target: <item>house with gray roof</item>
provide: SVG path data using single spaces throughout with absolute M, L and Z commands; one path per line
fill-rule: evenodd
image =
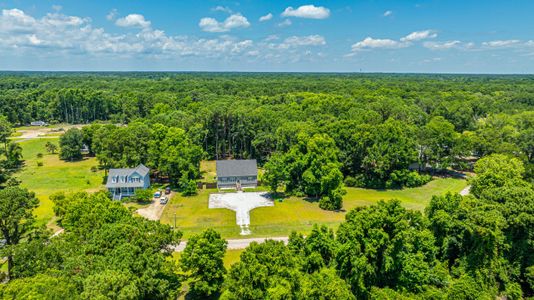
M 243 188 L 253 188 L 257 187 L 257 179 L 258 173 L 256 160 L 216 160 L 217 186 L 220 189 L 235 189 L 240 190 Z
M 106 187 L 112 195 L 113 199 L 120 200 L 124 197 L 129 197 L 134 195 L 136 190 L 141 189 L 147 189 L 150 185 L 149 168 L 141 164 L 135 168 L 110 169 L 107 180 Z

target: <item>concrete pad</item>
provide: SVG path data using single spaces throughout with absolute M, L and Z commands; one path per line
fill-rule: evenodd
M 241 227 L 241 234 L 246 235 L 250 234 L 249 224 L 250 226 L 250 211 L 255 208 L 260 207 L 274 206 L 274 201 L 269 198 L 269 193 L 265 192 L 238 192 L 234 193 L 220 193 L 210 194 L 208 207 L 211 209 L 216 208 L 224 208 L 232 210 L 236 212 L 236 224 Z

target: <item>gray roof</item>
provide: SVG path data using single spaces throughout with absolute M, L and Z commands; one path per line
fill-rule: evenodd
M 119 176 L 130 176 L 134 173 L 138 173 L 141 177 L 145 177 L 149 172 L 149 168 L 141 164 L 135 168 L 131 168 L 111 169 L 109 171 L 107 180 L 106 187 L 142 187 L 144 183 L 142 182 L 112 182 L 112 177 Z
M 242 176 L 257 176 L 258 171 L 257 170 L 257 164 L 256 160 L 217 160 L 216 163 L 217 177 Z

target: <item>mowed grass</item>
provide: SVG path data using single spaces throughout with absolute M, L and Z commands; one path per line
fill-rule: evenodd
M 74 162 L 66 162 L 59 159 L 58 154 L 47 154 L 45 147 L 46 142 L 52 142 L 58 144 L 58 139 L 52 138 L 38 138 L 20 142 L 23 152 L 23 158 L 26 164 L 14 175 L 21 181 L 21 185 L 36 193 L 40 201 L 39 207 L 35 210 L 35 214 L 38 220 L 46 224 L 52 219 L 54 215 L 52 210 L 53 204 L 49 199 L 50 194 L 61 191 L 68 193 L 83 191 L 97 191 L 104 188 L 103 181 L 104 172 L 99 170 L 96 172 L 91 172 L 91 167 L 99 165 L 95 158 L 84 158 L 83 160 Z M 43 158 L 37 158 L 37 153 L 43 153 Z M 38 161 L 42 162 L 43 166 L 36 165 Z
M 240 260 L 240 257 L 241 253 L 246 249 L 234 249 L 230 250 L 227 250 L 223 259 L 225 268 L 228 270 L 232 265 Z M 174 252 L 172 253 L 172 257 L 171 259 L 177 263 L 179 262 L 181 254 L 181 252 Z
M 344 197 L 344 206 L 342 211 L 336 212 L 325 211 L 319 208 L 317 202 L 295 197 L 286 198 L 281 202 L 276 201 L 274 207 L 260 207 L 251 211 L 251 228 L 252 233 L 249 237 L 287 236 L 293 231 L 308 232 L 314 224 L 324 224 L 330 227 L 334 227 L 341 222 L 348 211 L 356 207 L 375 204 L 380 200 L 399 199 L 406 208 L 423 211 L 433 195 L 441 195 L 447 192 L 460 192 L 467 184 L 465 180 L 450 178 L 438 178 L 424 186 L 416 188 L 397 190 L 378 190 L 354 188 L 347 188 L 347 193 Z M 235 212 L 227 209 L 208 209 L 208 194 L 218 192 L 214 190 L 201 190 L 198 195 L 191 197 L 175 196 L 170 202 L 163 213 L 161 222 L 174 225 L 174 217 L 176 213 L 176 227 L 183 232 L 185 239 L 208 228 L 212 228 L 220 232 L 224 238 L 240 238 L 240 229 L 235 223 Z

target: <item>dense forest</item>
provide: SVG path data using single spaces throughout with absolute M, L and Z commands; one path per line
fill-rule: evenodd
M 101 299 L 158 299 L 175 298 L 183 282 L 188 282 L 191 297 L 235 299 L 496 299 L 518 299 L 534 297 L 534 76 L 355 74 L 157 73 L 5 73 L 0 76 L 0 191 L 0 228 L 7 243 L 1 250 L 9 265 L 9 283 L 0 287 L 0 296 L 10 299 L 27 297 Z M 293 233 L 288 245 L 272 241 L 251 246 L 242 253 L 241 260 L 226 271 L 221 261 L 227 244 L 213 229 L 191 238 L 177 265 L 168 258 L 181 235 L 167 226 L 135 217 L 104 193 L 54 196 L 55 214 L 66 233 L 52 238 L 46 230 L 34 226 L 32 211 L 37 205 L 36 197 L 8 177 L 21 164 L 20 147 L 8 140 L 13 128 L 38 120 L 54 123 L 82 123 L 91 125 L 67 131 L 60 139 L 59 157 L 66 160 L 80 159 L 84 144 L 103 169 L 144 164 L 184 191 L 200 178 L 199 166 L 201 159 L 256 158 L 265 170 L 262 181 L 274 192 L 317 198 L 322 209 L 340 210 L 345 186 L 376 188 L 403 188 L 423 185 L 436 176 L 447 176 L 463 171 L 473 171 L 471 195 L 435 195 L 424 213 L 405 209 L 394 200 L 352 210 L 336 231 L 319 225 L 310 233 Z

